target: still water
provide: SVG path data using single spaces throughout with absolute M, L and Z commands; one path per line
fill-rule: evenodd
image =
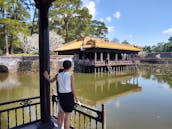
M 106 107 L 107 113 L 107 129 L 172 129 L 172 71 L 171 66 L 148 66 L 144 67 L 140 67 L 137 74 L 125 74 L 121 75 L 109 74 L 84 74 L 74 73 L 76 90 L 81 102 L 95 107 L 100 108 L 102 103 L 104 103 Z M 39 78 L 38 74 L 30 73 L 20 73 L 16 74 L 0 74 L 0 102 L 1 102 L 23 98 L 31 97 L 39 95 Z M 53 83 L 51 87 L 55 87 L 55 83 Z

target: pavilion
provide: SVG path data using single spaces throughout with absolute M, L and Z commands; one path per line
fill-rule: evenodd
M 102 39 L 90 37 L 79 37 L 81 38 L 75 40 L 68 43 L 66 43 L 54 50 L 59 54 L 57 55 L 74 55 L 74 60 L 75 64 L 77 67 L 77 71 L 84 72 L 103 72 L 112 70 L 123 69 L 127 68 L 127 66 L 132 66 L 136 64 L 137 63 L 135 59 L 136 59 L 137 55 L 142 49 L 136 46 L 128 44 L 123 44 L 111 42 L 105 39 Z

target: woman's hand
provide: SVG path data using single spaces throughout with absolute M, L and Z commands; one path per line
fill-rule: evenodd
M 81 106 L 82 105 L 78 98 L 75 98 L 76 103 L 80 105 Z
M 49 76 L 48 71 L 44 71 L 43 75 L 44 75 L 45 78 L 49 81 L 50 81 L 50 77 Z

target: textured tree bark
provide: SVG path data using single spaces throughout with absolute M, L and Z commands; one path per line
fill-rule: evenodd
M 4 25 L 4 29 L 5 41 L 5 49 L 6 55 L 9 55 L 9 50 L 8 37 L 8 32 L 7 27 L 8 26 Z
M 65 39 L 65 43 L 69 42 L 68 41 L 68 18 L 66 17 L 64 18 L 65 26 L 66 34 Z
M 13 36 L 12 34 L 11 39 L 9 50 L 10 55 L 11 54 L 15 53 L 14 52 L 13 40 Z

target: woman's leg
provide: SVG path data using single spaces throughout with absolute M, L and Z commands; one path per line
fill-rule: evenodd
M 64 121 L 64 112 L 61 112 L 61 116 L 60 121 L 61 123 L 59 124 L 63 125 Z
M 58 117 L 57 121 L 58 125 L 61 125 L 61 112 L 58 112 L 57 119 Z
M 58 116 L 57 119 L 58 117 L 57 121 L 58 125 L 58 129 L 61 129 L 64 121 L 64 113 L 62 112 L 58 112 Z
M 65 113 L 64 124 L 64 129 L 70 129 L 70 123 L 71 113 Z

